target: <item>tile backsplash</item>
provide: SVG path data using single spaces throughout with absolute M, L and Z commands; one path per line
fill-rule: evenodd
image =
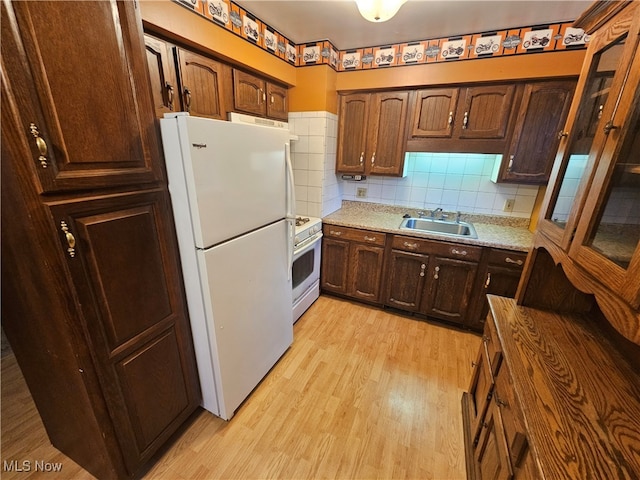
M 500 158 L 494 154 L 407 153 L 405 161 L 407 174 L 404 178 L 369 176 L 366 180 L 357 182 L 345 180 L 335 173 L 337 142 L 337 115 L 327 112 L 294 112 L 289 114 L 290 130 L 300 138 L 291 145 L 295 182 L 297 215 L 325 216 L 340 208 L 342 200 L 370 202 L 429 210 L 440 207 L 448 211 L 460 211 L 467 213 L 489 214 L 527 218 L 531 216 L 538 190 L 536 186 L 491 183 L 490 177 L 495 163 Z M 512 212 L 505 212 L 503 208 L 507 199 L 514 200 Z M 366 189 L 366 197 L 357 197 L 358 189 Z

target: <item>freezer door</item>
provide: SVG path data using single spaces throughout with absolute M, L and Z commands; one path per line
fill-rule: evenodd
M 184 179 L 190 207 L 196 247 L 206 248 L 236 236 L 284 218 L 287 213 L 287 175 L 285 161 L 285 147 L 289 140 L 289 131 L 275 128 L 234 123 L 195 117 L 184 116 L 173 119 L 177 122 L 185 174 Z
M 213 412 L 225 419 L 229 419 L 237 408 L 289 347 L 293 340 L 291 291 L 292 287 L 288 272 L 287 241 L 288 223 L 281 221 L 206 250 L 199 252 L 201 265 L 205 270 L 201 272 L 206 306 L 209 337 L 215 381 L 205 379 L 202 384 L 203 394 L 205 389 L 216 388 L 220 412 Z M 207 341 L 205 337 L 196 341 Z

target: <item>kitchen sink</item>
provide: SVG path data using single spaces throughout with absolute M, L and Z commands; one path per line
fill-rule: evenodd
M 426 218 L 410 218 L 404 218 L 399 228 L 405 230 L 412 230 L 417 232 L 432 233 L 440 235 L 445 235 L 472 238 L 477 238 L 477 234 L 474 227 L 471 223 L 459 221 L 451 221 Z

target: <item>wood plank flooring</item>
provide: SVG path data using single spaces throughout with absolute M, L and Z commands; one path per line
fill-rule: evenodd
M 380 478 L 443 479 L 465 479 L 465 466 L 460 404 L 461 395 L 468 385 L 480 338 L 476 335 L 323 295 L 295 325 L 293 345 L 228 423 L 202 410 L 195 415 L 188 426 L 159 458 L 146 474 L 145 479 L 360 479 Z M 12 356 L 2 361 L 2 459 L 36 459 L 64 462 L 63 478 L 92 478 L 50 445 Z M 2 479 L 37 477 L 23 473 L 2 472 Z

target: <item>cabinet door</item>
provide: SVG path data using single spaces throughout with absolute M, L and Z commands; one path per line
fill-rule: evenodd
M 500 410 L 495 402 L 491 402 L 483 423 L 483 427 L 475 451 L 475 456 L 479 473 L 479 477 L 483 480 L 508 480 L 513 478 L 513 471 L 510 460 Z
M 155 111 L 158 118 L 162 118 L 165 113 L 180 110 L 179 99 L 177 94 L 176 73 L 172 47 L 166 42 L 146 34 L 144 37 L 146 52 L 148 69 L 150 74 L 151 86 Z
M 65 253 L 73 287 L 77 294 L 92 353 L 107 404 L 129 471 L 135 472 L 196 408 L 199 402 L 199 390 L 195 363 L 181 282 L 168 195 L 164 190 L 157 189 L 56 202 L 49 205 L 52 220 L 58 231 L 61 248 Z
M 350 94 L 340 96 L 340 102 L 338 128 L 338 141 L 337 162 L 336 171 L 339 173 L 354 173 L 365 174 L 365 161 L 367 134 L 370 100 L 370 94 Z
M 470 434 L 473 444 L 476 444 L 479 434 L 481 433 L 482 423 L 489 405 L 494 385 L 494 381 L 484 343 L 480 348 L 475 362 L 473 362 L 474 369 L 468 391 L 470 395 L 469 409 L 470 429 Z
M 41 190 L 47 192 L 75 190 L 151 182 L 162 179 L 161 155 L 143 47 L 140 19 L 135 2 L 117 2 L 112 0 L 99 2 L 44 1 L 36 2 L 4 2 L 2 8 L 2 53 L 3 69 L 10 94 L 14 100 L 23 134 L 30 139 L 31 155 Z
M 324 236 L 322 243 L 321 276 L 321 289 L 336 293 L 346 294 L 348 290 L 347 280 L 349 256 L 349 241 L 344 241 L 331 239 Z
M 501 139 L 505 137 L 511 112 L 515 89 L 515 85 L 499 85 L 468 87 L 462 89 L 458 110 L 455 121 L 455 135 L 462 139 Z
M 368 127 L 367 155 L 364 160 L 368 162 L 366 167 L 367 173 L 391 176 L 401 176 L 403 171 L 406 136 L 405 132 L 408 107 L 409 92 L 386 92 L 371 95 L 371 122 Z
M 267 117 L 273 118 L 286 121 L 288 120 L 288 92 L 287 88 L 272 84 L 267 82 L 266 86 L 267 90 Z
M 413 105 L 412 126 L 411 137 L 438 138 L 448 138 L 452 137 L 454 117 L 458 100 L 459 88 L 448 88 L 446 89 L 432 89 L 420 90 L 415 93 L 415 99 Z
M 227 111 L 224 101 L 224 72 L 225 66 L 218 62 L 209 58 L 177 47 L 182 100 L 184 110 L 195 116 L 226 120 Z
M 575 81 L 555 81 L 549 82 L 532 83 L 525 85 L 524 91 L 517 118 L 517 122 L 511 142 L 500 173 L 500 181 L 516 181 L 520 183 L 544 183 L 548 181 L 560 138 L 561 131 L 565 123 L 575 87 Z
M 471 295 L 475 281 L 478 263 L 442 257 L 431 257 L 428 276 L 428 291 L 423 299 L 422 312 L 428 315 L 461 324 L 465 323 Z
M 389 258 L 387 272 L 387 282 L 385 296 L 385 304 L 391 306 L 408 311 L 418 312 L 422 296 L 429 256 L 396 250 L 392 250 Z
M 489 310 L 486 294 L 492 294 L 510 298 L 514 298 L 518 286 L 522 271 L 521 269 L 517 269 L 492 265 L 489 265 L 485 275 L 480 279 L 483 283 L 481 294 L 482 298 L 481 307 L 478 318 L 478 322 L 484 322 Z
M 379 303 L 381 296 L 381 283 L 384 253 L 384 248 L 362 244 L 354 243 L 351 246 L 349 264 L 349 286 L 348 293 L 355 298 L 371 302 Z
M 584 268 L 624 299 L 636 309 L 640 307 L 640 81 L 640 45 L 637 45 L 635 58 L 621 95 L 618 110 L 605 128 L 605 138 L 592 185 L 588 193 L 582 215 L 579 220 L 575 237 L 568 253 Z
M 265 81 L 253 75 L 234 69 L 233 72 L 234 96 L 234 106 L 235 110 L 262 116 L 266 115 L 267 108 L 265 84 Z

